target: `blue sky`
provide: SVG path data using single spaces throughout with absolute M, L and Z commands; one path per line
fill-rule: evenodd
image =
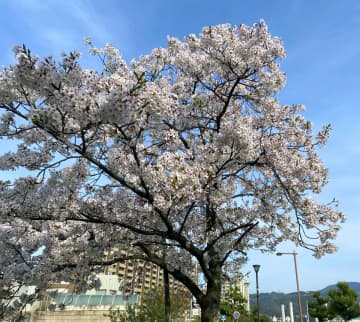
M 281 102 L 285 104 L 302 103 L 306 105 L 306 115 L 318 130 L 323 124 L 331 123 L 333 129 L 329 144 L 319 153 L 330 171 L 329 182 L 321 197 L 324 202 L 335 197 L 340 200 L 341 209 L 347 214 L 348 220 L 339 234 L 337 242 L 339 252 L 316 261 L 308 251 L 297 249 L 300 285 L 303 290 L 316 290 L 341 280 L 360 282 L 360 220 L 357 203 L 360 199 L 360 133 L 360 97 L 360 2 L 356 0 L 221 0 L 183 0 L 179 1 L 149 0 L 88 1 L 84 0 L 0 0 L 0 17 L 2 24 L 0 31 L 0 65 L 8 65 L 14 61 L 11 49 L 14 44 L 26 44 L 33 52 L 42 56 L 49 54 L 57 55 L 63 50 L 67 51 L 77 49 L 84 53 L 83 64 L 91 64 L 82 41 L 85 36 L 92 37 L 96 45 L 101 46 L 108 42 L 117 46 L 127 61 L 149 52 L 153 48 L 165 45 L 167 35 L 182 38 L 189 33 L 198 33 L 203 26 L 221 23 L 252 24 L 262 18 L 267 22 L 271 33 L 283 39 L 288 56 L 281 62 L 282 69 L 287 75 L 287 85 L 280 95 Z M 291 256 L 280 257 L 251 252 L 249 265 L 244 268 L 244 273 L 250 272 L 251 293 L 256 289 L 251 264 L 260 264 L 259 280 L 261 292 L 281 291 L 288 292 L 295 290 L 294 268 Z M 285 244 L 280 251 L 294 251 L 293 246 Z M 2 143 L 1 152 L 9 146 Z

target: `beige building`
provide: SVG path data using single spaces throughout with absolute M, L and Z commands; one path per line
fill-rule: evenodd
M 163 286 L 163 270 L 155 264 L 141 260 L 128 260 L 123 262 L 114 264 L 105 268 L 103 273 L 110 275 L 117 275 L 120 279 L 120 292 L 123 294 L 136 294 L 141 297 L 153 289 L 158 288 Z M 170 290 L 185 290 L 185 287 L 179 282 L 170 276 Z M 198 272 L 196 264 L 193 270 L 193 278 L 197 281 Z
M 230 289 L 231 288 L 238 288 L 243 297 L 246 301 L 246 305 L 248 310 L 250 309 L 250 305 L 249 286 L 249 282 L 241 276 L 237 277 L 239 278 L 235 278 L 230 281 L 223 281 L 222 286 L 222 292 L 221 290 L 222 297 L 226 295 Z

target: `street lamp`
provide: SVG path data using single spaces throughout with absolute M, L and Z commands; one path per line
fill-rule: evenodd
M 276 253 L 277 256 L 288 255 L 292 255 L 294 260 L 294 264 L 296 280 L 297 292 L 298 301 L 299 313 L 299 320 L 300 322 L 304 322 L 303 319 L 302 307 L 301 298 L 301 294 L 299 285 L 299 281 L 297 265 L 296 257 L 297 253 L 294 251 L 290 253 L 288 252 L 280 252 Z
M 258 322 L 260 322 L 260 315 L 259 298 L 259 286 L 258 277 L 258 273 L 260 269 L 260 265 L 256 264 L 254 265 L 253 266 L 254 270 L 256 274 L 256 290 L 257 306 L 257 318 Z

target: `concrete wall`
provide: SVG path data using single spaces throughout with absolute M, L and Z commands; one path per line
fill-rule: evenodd
M 90 322 L 108 322 L 111 320 L 103 315 L 107 313 L 108 315 L 109 311 L 93 311 L 87 310 L 85 311 L 62 311 L 48 312 L 50 311 L 44 312 L 33 312 L 30 317 L 28 321 L 31 322 Z

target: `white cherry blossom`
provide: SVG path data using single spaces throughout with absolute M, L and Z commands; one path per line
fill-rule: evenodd
M 33 55 L 25 46 L 14 46 L 17 63 L 2 70 L 0 77 L 0 136 L 17 144 L 16 151 L 3 153 L 0 159 L 0 169 L 18 171 L 25 168 L 32 173 L 27 177 L 18 176 L 13 181 L 0 181 L 0 270 L 3 274 L 0 287 L 7 288 L 36 279 L 46 282 L 64 280 L 75 283 L 80 290 L 89 286 L 85 277 L 105 266 L 133 257 L 150 261 L 165 269 L 188 288 L 201 306 L 203 322 L 218 321 L 222 269 L 224 265 L 241 265 L 246 259 L 247 250 L 254 247 L 274 251 L 282 241 L 287 240 L 313 251 L 317 257 L 336 251 L 333 241 L 345 217 L 337 208 L 336 200 L 325 205 L 318 202 L 316 196 L 327 182 L 327 170 L 317 155 L 317 149 L 326 143 L 330 128 L 326 126 L 320 133 L 313 133 L 311 123 L 302 115 L 303 105 L 282 105 L 276 95 L 285 85 L 285 75 L 279 68 L 279 61 L 286 54 L 281 40 L 269 34 L 265 21 L 251 26 L 218 25 L 204 28 L 198 36 L 191 34 L 183 40 L 169 37 L 167 48 L 158 48 L 127 65 L 119 51 L 110 44 L 98 49 L 86 38 L 91 54 L 99 56 L 103 63 L 104 71 L 86 70 L 79 65 L 77 52 L 62 55 L 62 61 L 56 62 L 51 56 L 43 59 Z M 197 262 L 207 284 L 205 293 L 191 274 L 191 263 Z M 129 250 L 126 256 L 118 250 Z

